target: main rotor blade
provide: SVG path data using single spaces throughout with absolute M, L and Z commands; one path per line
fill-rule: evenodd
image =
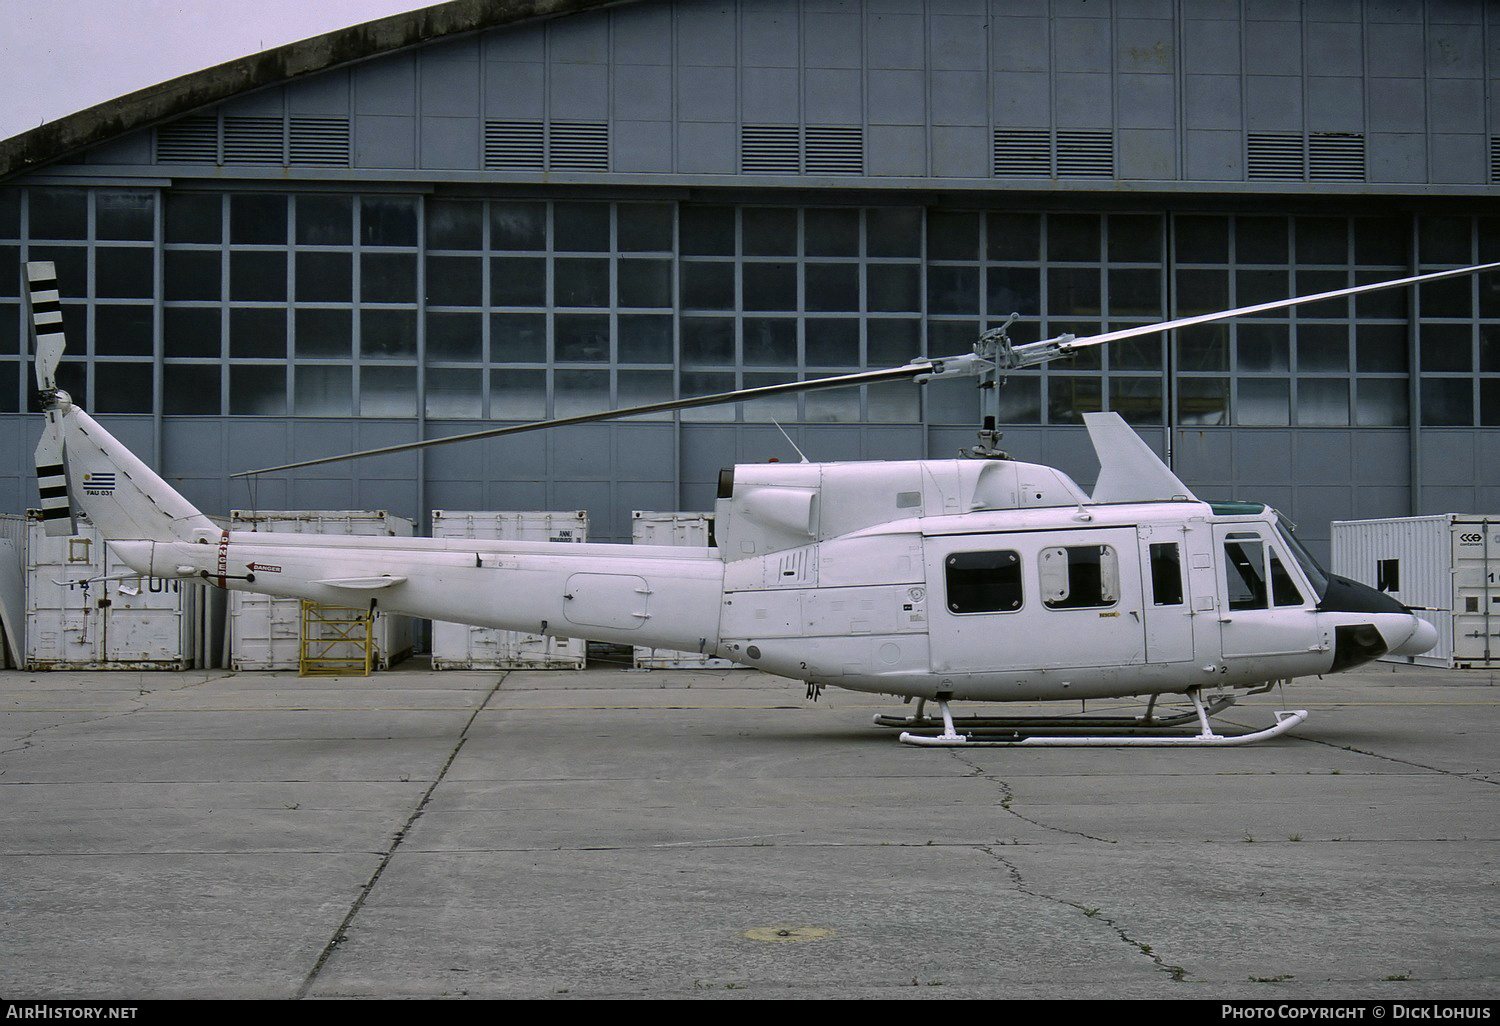
M 460 442 L 655 413 L 733 403 L 781 395 L 930 376 L 940 373 L 943 361 L 925 361 L 899 367 L 739 390 L 520 424 L 433 439 L 412 442 L 235 473 L 232 479 L 375 456 L 392 454 Z
M 1077 338 L 1056 345 L 1063 352 L 1200 324 L 1247 316 L 1304 304 L 1403 286 L 1480 273 L 1500 268 L 1500 261 L 1351 287 L 1321 293 L 1252 305 L 1225 311 L 1199 315 Z M 1016 346 L 1016 351 L 1024 351 L 1027 346 Z

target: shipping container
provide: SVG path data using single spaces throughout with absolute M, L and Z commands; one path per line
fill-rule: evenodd
M 632 544 L 696 548 L 705 551 L 713 547 L 714 514 L 698 512 L 677 512 L 633 511 Z M 681 669 L 734 668 L 738 665 L 728 660 L 699 653 L 634 645 L 634 666 L 639 669 Z
M 298 670 L 301 664 L 304 619 L 301 600 L 234 591 L 229 594 L 229 665 L 236 670 Z M 231 513 L 231 530 L 375 537 L 410 537 L 415 533 L 412 520 L 380 511 L 258 511 L 236 510 Z M 385 669 L 412 653 L 413 645 L 413 621 L 411 617 L 383 614 L 378 609 L 371 625 L 373 652 L 372 665 Z
M 582 669 L 586 666 L 587 641 L 432 620 L 431 658 L 434 670 Z M 432 511 L 432 534 L 433 538 L 580 543 L 587 541 L 588 515 L 586 511 L 525 512 L 517 511 Z
M 197 584 L 142 576 L 114 558 L 98 531 L 80 513 L 75 536 L 47 536 L 38 511 L 28 511 L 26 549 L 26 622 L 24 630 L 25 665 L 32 670 L 176 670 L 205 666 L 207 605 Z
M 1334 522 L 1332 526 L 1332 569 L 1336 573 L 1385 592 L 1412 609 L 1436 627 L 1440 641 L 1430 652 L 1414 657 L 1385 657 L 1391 661 L 1460 668 L 1500 666 L 1500 516 L 1444 514 L 1429 516 Z
M 0 668 L 20 667 L 24 660 L 25 591 L 26 517 L 16 514 L 0 514 Z

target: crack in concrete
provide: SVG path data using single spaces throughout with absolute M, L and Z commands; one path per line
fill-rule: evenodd
M 348 929 L 365 904 L 402 843 L 425 811 L 438 787 L 442 783 L 468 738 L 468 734 L 476 719 L 498 692 L 509 674 L 505 672 L 497 681 L 465 723 L 452 750 L 430 786 L 426 790 L 405 822 L 395 833 L 372 874 L 361 889 L 348 911 L 325 946 L 295 995 L 298 1000 L 306 998 L 326 965 L 338 947 L 346 938 Z
M 946 749 L 955 761 L 969 768 L 968 776 L 984 780 L 995 785 L 1001 794 L 1000 807 L 1009 814 L 1025 822 L 1043 829 L 1109 844 L 1117 844 L 1118 840 L 1090 834 L 1085 832 L 1052 825 L 1022 814 L 1014 808 L 1014 793 L 1008 782 L 986 771 L 981 767 L 965 758 L 956 749 Z
M 1492 779 L 1490 775 L 1493 771 L 1455 771 L 1363 749 L 1348 745 L 1307 737 L 1298 737 L 1296 740 L 1374 758 L 1385 761 L 1463 779 L 1494 785 L 1500 785 L 1500 780 Z
M 1149 945 L 1133 937 L 1113 918 L 1102 916 L 1099 907 L 1090 906 L 1034 890 L 1027 885 L 1018 866 L 989 847 L 981 845 L 978 849 L 1005 867 L 1018 893 L 1073 909 L 1109 928 L 1120 940 L 1151 960 L 1155 969 L 1169 976 L 1173 982 L 1185 982 L 1189 976 L 1185 967 L 1168 962 Z

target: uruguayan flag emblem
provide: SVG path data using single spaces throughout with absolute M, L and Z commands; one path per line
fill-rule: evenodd
M 112 495 L 116 485 L 116 475 L 112 472 L 96 472 L 83 474 L 83 486 L 86 494 L 95 495 Z

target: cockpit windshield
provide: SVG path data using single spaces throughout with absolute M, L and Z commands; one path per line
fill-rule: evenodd
M 1295 535 L 1295 525 L 1277 511 L 1275 525 L 1280 537 L 1299 564 L 1317 594 L 1320 603 L 1324 598 L 1328 587 L 1328 574 Z

